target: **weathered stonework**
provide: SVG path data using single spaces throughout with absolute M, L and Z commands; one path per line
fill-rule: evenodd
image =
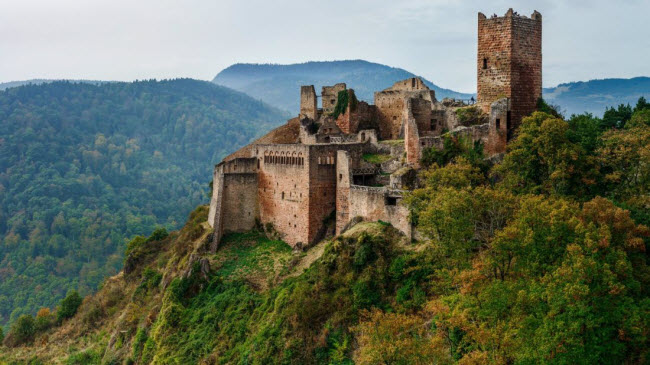
M 216 250 L 223 235 L 229 232 L 247 231 L 261 225 L 267 232 L 271 231 L 293 247 L 306 247 L 333 233 L 340 234 L 356 220 L 381 220 L 391 224 L 410 238 L 416 233 L 409 220 L 409 211 L 402 201 L 404 192 L 417 186 L 417 178 L 423 151 L 428 148 L 442 149 L 445 136 L 464 139 L 467 143 L 481 142 L 488 157 L 496 158 L 505 151 L 507 142 L 512 136 L 522 117 L 533 111 L 537 100 L 541 95 L 541 15 L 536 12 L 530 18 L 519 16 L 511 10 L 503 17 L 487 18 L 479 13 L 478 30 L 478 106 L 484 113 L 476 113 L 469 102 L 450 99 L 439 101 L 420 78 L 412 78 L 397 82 L 389 88 L 375 93 L 373 106 L 365 102 L 348 103 L 346 109 L 335 118 L 332 114 L 336 107 L 339 91 L 348 91 L 348 101 L 355 100 L 354 91 L 342 83 L 322 88 L 320 110 L 314 86 L 301 86 L 300 109 L 298 116 L 254 142 L 227 157 L 215 167 L 208 222 L 215 229 L 211 249 Z
M 522 118 L 535 110 L 537 101 L 542 95 L 542 15 L 535 11 L 530 18 L 516 14 L 510 8 L 505 16 L 488 18 L 480 12 L 478 17 L 477 93 L 478 102 L 485 112 L 489 113 L 490 105 L 495 101 L 502 98 L 509 98 L 511 102 L 511 113 L 509 130 L 518 126 Z

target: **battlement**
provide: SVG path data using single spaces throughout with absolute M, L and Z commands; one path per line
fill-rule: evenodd
M 484 20 L 489 20 L 491 21 L 501 19 L 507 19 L 511 18 L 518 19 L 525 19 L 537 21 L 541 22 L 542 18 L 541 14 L 536 10 L 532 13 L 530 17 L 516 13 L 511 7 L 505 15 L 500 17 L 495 14 L 488 18 L 481 12 L 478 13 L 478 17 L 479 21 Z

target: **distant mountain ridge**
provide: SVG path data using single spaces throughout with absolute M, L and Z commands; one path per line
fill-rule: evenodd
M 559 105 L 566 115 L 577 114 L 585 112 L 589 112 L 601 117 L 607 107 L 623 104 L 627 104 L 634 105 L 641 96 L 650 97 L 650 77 L 637 77 L 628 79 L 619 78 L 597 79 L 593 80 L 564 83 L 552 88 L 543 88 L 543 97 L 550 103 Z
M 105 83 L 116 82 L 118 81 L 107 81 L 95 80 L 73 79 L 29 79 L 31 80 L 13 81 L 0 83 L 0 91 L 5 90 L 9 88 L 22 86 L 27 85 L 38 85 L 60 81 L 66 81 L 76 83 L 84 83 L 98 85 Z
M 345 82 L 349 88 L 353 88 L 360 99 L 372 102 L 374 92 L 391 86 L 394 82 L 416 76 L 409 71 L 363 60 L 350 60 L 346 61 L 318 61 L 287 65 L 238 63 L 228 67 L 220 72 L 212 81 L 217 84 L 227 86 L 246 93 L 265 102 L 293 113 L 299 109 L 299 86 L 314 84 L 318 93 L 323 85 L 332 85 L 339 82 Z M 557 86 L 543 89 L 543 95 L 550 103 L 559 105 L 567 115 L 589 112 L 601 117 L 606 107 L 626 103 L 634 104 L 640 96 L 650 96 L 650 77 L 636 77 L 629 79 L 615 78 L 563 83 Z M 440 100 L 446 97 L 466 99 L 476 95 L 439 87 L 427 79 L 422 78 L 429 87 L 436 91 L 436 97 Z
M 362 60 L 346 60 L 342 61 L 315 61 L 297 64 L 284 65 L 274 64 L 251 64 L 241 63 L 235 64 L 223 70 L 213 79 L 214 83 L 222 85 L 244 92 L 269 104 L 283 109 L 293 113 L 299 109 L 299 94 L 301 85 L 314 85 L 319 93 L 322 86 L 343 82 L 350 88 L 354 89 L 359 99 L 372 102 L 374 97 L 374 92 L 382 90 L 390 86 L 397 81 L 418 76 L 403 69 L 370 62 Z M 440 87 L 423 78 L 426 85 L 436 91 L 436 97 L 440 99 L 448 97 L 466 99 L 472 97 L 472 94 L 462 93 Z

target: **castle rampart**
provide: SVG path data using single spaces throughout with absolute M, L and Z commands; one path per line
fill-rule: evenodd
M 232 154 L 214 168 L 213 188 L 208 221 L 214 229 L 213 251 L 224 233 L 250 230 L 259 224 L 295 248 L 308 246 L 331 234 L 340 234 L 358 218 L 365 220 L 379 220 L 390 223 L 410 238 L 415 234 L 409 219 L 409 211 L 402 201 L 403 191 L 417 187 L 420 164 L 424 150 L 431 148 L 443 149 L 445 137 L 458 138 L 469 144 L 481 143 L 487 156 L 491 158 L 503 153 L 521 118 L 534 110 L 537 99 L 541 94 L 541 15 L 536 12 L 528 19 L 509 10 L 505 16 L 488 18 L 479 13 L 478 28 L 478 104 L 451 99 L 436 100 L 434 92 L 419 78 L 406 79 L 374 94 L 375 105 L 356 101 L 353 90 L 342 83 L 323 87 L 321 96 L 322 108 L 318 109 L 314 85 L 302 86 L 300 92 L 300 110 L 298 116 L 249 145 Z M 334 116 L 341 91 L 347 91 L 347 105 Z

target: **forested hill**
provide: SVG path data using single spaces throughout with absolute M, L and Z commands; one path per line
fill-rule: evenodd
M 52 307 L 71 289 L 79 289 L 82 294 L 90 293 L 105 277 L 121 270 L 125 241 L 134 235 L 147 233 L 159 225 L 174 229 L 180 226 L 194 207 L 207 201 L 212 166 L 227 154 L 284 121 L 285 116 L 282 112 L 239 92 L 204 81 L 179 79 L 175 80 L 94 85 L 85 83 L 57 82 L 13 88 L 0 92 L 0 326 L 24 313 L 34 314 L 41 306 Z
M 314 84 L 318 93 L 323 85 L 333 85 L 340 82 L 345 82 L 349 88 L 354 88 L 357 98 L 367 101 L 372 101 L 374 92 L 385 89 L 397 81 L 417 76 L 405 70 L 362 60 L 348 60 L 344 61 L 327 61 L 285 65 L 269 64 L 235 64 L 223 70 L 213 79 L 214 83 L 230 87 L 248 94 L 263 101 L 291 112 L 297 112 L 299 108 L 300 86 Z M 465 94 L 442 88 L 424 79 L 427 86 L 435 90 L 438 100 L 446 97 L 461 98 L 470 98 L 472 94 Z

